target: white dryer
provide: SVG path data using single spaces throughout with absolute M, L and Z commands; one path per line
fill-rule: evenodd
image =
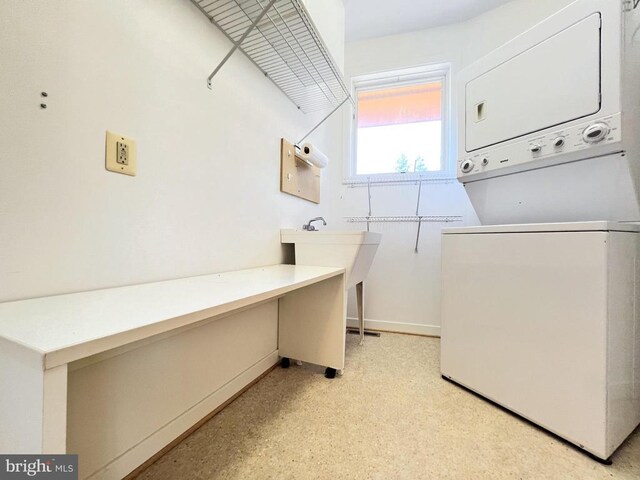
M 457 174 L 483 224 L 497 224 L 599 220 L 640 221 L 639 195 L 640 189 L 640 32 L 640 8 L 633 10 L 629 2 L 621 0 L 578 0 L 461 71 L 458 76 L 459 122 Z

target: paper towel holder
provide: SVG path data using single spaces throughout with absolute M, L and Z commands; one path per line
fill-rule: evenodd
M 315 166 L 309 161 L 301 157 L 296 154 L 295 157 L 296 160 L 302 162 L 311 167 Z M 298 150 L 302 150 L 302 149 L 298 144 L 294 145 L 294 149 Z
M 318 149 L 316 146 L 308 142 L 302 145 L 294 145 L 298 152 L 295 154 L 299 159 L 304 161 L 307 165 L 315 166 L 321 169 L 325 168 L 329 164 L 329 160 L 328 156 Z
M 281 140 L 281 169 L 280 188 L 281 192 L 289 194 L 317 204 L 320 204 L 320 169 L 304 159 L 299 157 L 296 150 L 297 146 L 283 138 Z

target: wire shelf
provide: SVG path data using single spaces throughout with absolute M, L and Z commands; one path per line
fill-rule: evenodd
M 323 42 L 301 0 L 190 0 L 234 43 L 234 47 L 209 78 L 209 82 L 237 47 L 286 95 L 290 98 L 299 109 L 306 113 L 331 108 L 336 108 L 350 98 L 349 92 L 336 65 Z
M 462 216 L 448 215 L 429 215 L 421 216 L 417 215 L 415 216 L 369 216 L 347 217 L 343 217 L 346 222 L 353 223 L 420 223 L 424 222 L 445 223 L 457 222 L 462 221 Z
M 422 177 L 400 178 L 395 177 L 377 178 L 368 178 L 347 179 L 343 180 L 342 184 L 350 188 L 363 187 L 371 186 L 372 187 L 394 186 L 409 185 L 419 185 L 420 183 L 429 184 L 449 184 L 454 183 L 456 179 L 453 177 Z

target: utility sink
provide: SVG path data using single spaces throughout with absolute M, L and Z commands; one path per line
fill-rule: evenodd
M 363 231 L 346 231 L 318 230 L 314 231 L 283 229 L 281 233 L 281 243 L 295 243 L 295 263 L 299 265 L 345 267 L 346 271 L 346 288 L 350 288 L 363 282 L 368 273 L 381 239 L 381 234 Z

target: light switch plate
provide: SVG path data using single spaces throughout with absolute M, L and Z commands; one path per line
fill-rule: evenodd
M 136 175 L 136 144 L 134 139 L 112 132 L 106 131 L 106 169 L 113 172 L 134 176 Z

